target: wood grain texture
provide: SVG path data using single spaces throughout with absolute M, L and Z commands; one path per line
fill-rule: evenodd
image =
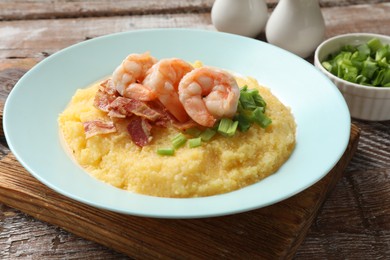
M 88 39 L 108 34 L 139 29 L 162 28 L 194 28 L 210 30 L 215 30 L 211 23 L 210 13 L 190 13 L 147 15 L 96 17 L 68 19 L 60 19 L 46 20 L 42 19 L 29 21 L 23 20 L 1 22 L 0 31 L 0 35 L 5 35 L 0 42 L 0 64 L 2 59 L 9 60 L 27 58 L 41 60 L 55 52 L 68 46 Z M 375 27 L 375 32 L 390 35 L 390 26 L 383 26 L 390 23 L 390 3 L 383 3 L 374 5 L 360 5 L 345 7 L 331 7 L 322 9 L 323 14 L 326 24 L 326 38 L 339 34 L 351 32 L 363 32 L 372 31 Z M 377 19 L 371 19 L 374 15 Z
M 334 259 L 337 254 L 337 259 L 387 259 L 390 254 L 390 199 L 389 195 L 390 185 L 390 168 L 385 169 L 359 170 L 347 172 L 338 184 L 325 203 L 319 215 L 313 224 L 305 240 L 297 252 L 296 259 Z
M 353 120 L 362 129 L 361 140 L 358 148 L 358 152 L 351 162 L 348 168 L 349 171 L 365 170 L 376 169 L 390 169 L 390 121 L 375 122 L 371 122 L 359 120 Z
M 4 21 L 0 27 L 0 35 L 7 35 L 0 43 L 0 59 L 9 59 L 32 58 L 41 60 L 49 55 L 73 44 L 99 36 L 114 33 L 140 29 L 163 28 L 197 28 L 213 30 L 209 13 L 203 13 L 199 14 L 173 14 L 149 16 L 112 17 L 86 18 L 46 20 L 38 20 L 28 21 L 24 20 L 18 21 Z
M 387 35 L 390 35 L 390 2 L 386 1 L 385 3 L 369 5 L 371 4 L 364 4 L 353 6 L 346 6 L 335 8 L 326 8 L 322 9 L 326 27 L 326 38 L 345 33 L 364 32 L 369 32 Z
M 99 243 L 131 257 L 144 259 L 167 258 L 183 258 L 204 259 L 225 257 L 230 258 L 248 258 L 257 257 L 270 259 L 281 258 L 291 258 L 302 241 L 318 210 L 325 199 L 327 194 L 337 183 L 357 147 L 359 132 L 357 126 L 352 126 L 350 143 L 342 159 L 329 174 L 314 186 L 289 199 L 268 207 L 244 213 L 221 217 L 201 219 L 177 220 L 144 218 L 124 215 L 97 209 L 74 201 L 56 193 L 34 179 L 16 160 L 11 153 L 0 161 L 0 202 L 21 210 L 26 213 L 36 218 L 53 224 L 80 236 Z
M 20 20 L 43 19 L 49 19 L 86 17 L 115 16 L 146 15 L 151 14 L 183 13 L 210 12 L 214 0 L 200 0 L 182 1 L 160 0 L 134 0 L 130 1 L 122 0 L 117 1 L 93 0 L 67 0 L 47 1 L 43 0 L 39 1 L 17 1 L 7 0 L 0 2 L 0 20 Z
M 83 17 L 118 16 L 140 15 L 161 14 L 186 13 L 191 13 L 210 12 L 213 4 L 215 0 L 191 0 L 183 1 L 161 0 L 134 0 L 130 1 L 122 0 L 116 1 L 96 0 L 66 0 L 48 1 L 44 0 L 32 1 L 20 0 L 16 1 L 10 0 L 4 0 L 0 2 L 0 20 L 23 20 L 46 19 L 72 18 Z M 361 4 L 374 4 L 388 2 L 388 0 L 320 0 L 319 3 L 323 7 L 347 6 Z M 268 7 L 272 10 L 277 4 L 278 0 L 266 0 Z

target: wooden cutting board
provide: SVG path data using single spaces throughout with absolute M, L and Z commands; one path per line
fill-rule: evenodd
M 58 226 L 81 237 L 91 240 L 128 255 L 133 258 L 146 259 L 166 258 L 207 259 L 213 258 L 245 259 L 254 258 L 269 259 L 292 258 L 316 216 L 321 206 L 342 175 L 344 170 L 352 157 L 357 147 L 360 131 L 356 126 L 352 124 L 349 145 L 343 156 L 334 168 L 319 182 L 302 192 L 288 199 L 268 207 L 234 215 L 213 218 L 178 220 L 145 218 L 125 215 L 98 209 L 83 204 L 65 197 L 46 187 L 29 174 L 18 162 L 12 153 L 5 156 L 0 160 L 0 202 L 22 211 L 36 218 Z

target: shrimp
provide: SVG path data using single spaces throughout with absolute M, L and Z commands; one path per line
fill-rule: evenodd
M 142 83 L 144 86 L 149 88 L 153 90 L 159 100 L 172 115 L 180 122 L 185 122 L 189 120 L 189 117 L 184 109 L 182 104 L 179 99 L 178 92 L 178 86 L 180 81 L 184 75 L 194 69 L 189 63 L 177 58 L 172 58 L 170 59 L 163 59 L 156 63 L 148 72 L 146 77 Z
M 180 83 L 178 88 L 179 98 L 189 116 L 196 122 L 201 125 L 207 127 L 212 127 L 218 119 L 225 117 L 231 118 L 236 113 L 240 92 L 236 81 L 233 76 L 226 72 L 215 68 L 206 67 L 202 67 L 193 70 L 184 76 Z
M 147 71 L 158 61 L 147 52 L 142 54 L 131 54 L 117 67 L 113 73 L 112 78 L 113 83 L 120 95 L 124 97 L 136 99 L 143 101 L 149 101 L 155 99 L 156 97 L 152 90 L 148 88 L 141 84 L 145 77 Z

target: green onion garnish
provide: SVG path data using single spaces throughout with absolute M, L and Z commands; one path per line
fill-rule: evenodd
M 254 122 L 261 126 L 262 128 L 266 128 L 268 126 L 272 123 L 272 120 L 266 116 L 263 112 L 261 108 L 257 107 L 253 112 L 253 118 Z
M 369 86 L 386 87 L 390 87 L 390 44 L 383 45 L 378 38 L 373 38 L 366 43 L 355 46 L 347 45 L 341 48 L 341 50 L 329 56 L 322 64 L 325 69 L 338 77 L 351 82 Z
M 230 137 L 234 135 L 236 131 L 238 125 L 238 121 L 234 121 L 228 118 L 222 118 L 220 121 L 218 128 L 218 132 L 224 136 Z
M 171 139 L 172 145 L 174 149 L 177 149 L 182 146 L 186 143 L 187 139 L 182 133 L 179 133 Z
M 249 89 L 246 85 L 240 89 L 240 97 L 238 105 L 237 112 L 238 112 L 234 118 L 234 120 L 238 122 L 238 127 L 240 131 L 244 132 L 248 130 L 253 123 L 257 124 L 264 128 L 265 128 L 271 124 L 272 120 L 265 115 L 266 103 L 259 93 L 257 89 Z
M 202 137 L 199 137 L 195 138 L 189 139 L 189 147 L 192 148 L 198 147 L 201 146 L 202 139 L 200 138 Z
M 254 109 L 256 108 L 256 104 L 254 99 L 252 93 L 251 93 L 247 91 L 242 91 L 240 94 L 240 102 L 243 109 Z
M 240 89 L 240 96 L 237 109 L 237 112 L 233 119 L 227 118 L 223 118 L 212 128 L 208 128 L 202 131 L 196 128 L 191 128 L 186 130 L 182 133 L 179 133 L 171 139 L 172 144 L 172 148 L 160 148 L 156 150 L 159 155 L 174 155 L 175 151 L 186 143 L 187 139 L 186 135 L 194 137 L 189 139 L 188 138 L 189 148 L 193 148 L 201 146 L 202 142 L 206 142 L 212 139 L 217 132 L 226 137 L 233 137 L 238 129 L 243 132 L 247 131 L 253 123 L 257 124 L 263 128 L 265 128 L 271 124 L 272 120 L 265 115 L 266 103 L 259 93 L 258 89 L 249 89 L 246 85 Z M 384 74 L 380 77 L 390 77 L 390 75 Z
M 246 132 L 250 127 L 252 123 L 248 117 L 243 114 L 238 114 L 235 118 L 238 122 L 238 127 L 241 132 Z
M 157 150 L 157 154 L 162 155 L 170 156 L 174 155 L 175 151 L 173 148 L 158 148 Z
M 200 134 L 200 136 L 201 140 L 207 142 L 207 141 L 211 140 L 211 139 L 216 133 L 216 131 L 210 128 L 207 128 L 205 131 Z

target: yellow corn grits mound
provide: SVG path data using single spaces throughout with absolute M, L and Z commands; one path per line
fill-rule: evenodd
M 277 171 L 282 164 L 288 159 L 295 146 L 295 121 L 290 111 L 266 88 L 259 86 L 255 80 L 250 78 L 237 78 L 240 87 L 248 84 L 248 88 L 258 88 L 261 95 L 267 103 L 266 114 L 272 119 L 272 123 L 266 130 L 254 124 L 246 133 L 237 132 L 235 136 L 230 138 L 217 135 L 209 142 L 203 143 L 201 147 L 191 148 L 187 145 L 178 149 L 174 156 L 161 156 L 156 153 L 157 148 L 171 147 L 171 138 L 179 132 L 172 128 L 167 129 L 154 127 L 152 131 L 153 139 L 150 145 L 140 148 L 133 144 L 126 130 L 126 123 L 119 123 L 119 132 L 111 134 L 94 136 L 88 139 L 85 138 L 82 122 L 97 119 L 109 120 L 104 113 L 93 107 L 94 96 L 98 88 L 98 83 L 88 88 L 79 90 L 74 95 L 68 107 L 60 115 L 58 120 L 60 129 L 67 146 L 75 159 L 85 170 L 98 179 L 119 188 L 138 193 L 163 197 L 198 197 L 219 194 L 239 189 L 259 181 Z

